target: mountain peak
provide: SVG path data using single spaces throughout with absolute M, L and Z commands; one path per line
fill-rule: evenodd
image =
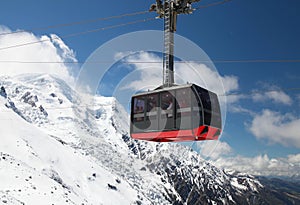
M 0 117 L 1 123 L 0 165 L 4 174 L 0 176 L 0 200 L 4 203 L 19 203 L 33 204 L 38 202 L 66 204 L 208 204 L 258 204 L 267 202 L 264 196 L 273 195 L 265 191 L 265 187 L 253 176 L 219 169 L 203 159 L 195 152 L 188 147 L 174 143 L 162 143 L 139 141 L 134 140 L 129 137 L 129 115 L 114 97 L 93 96 L 92 101 L 87 104 L 85 99 L 59 78 L 49 75 L 24 75 L 12 78 L 0 78 L 0 85 L 4 87 L 7 97 L 0 96 Z

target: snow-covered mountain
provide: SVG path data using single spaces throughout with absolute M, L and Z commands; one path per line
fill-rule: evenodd
M 0 143 L 0 204 L 169 204 L 269 204 L 265 196 L 272 196 L 271 191 L 256 178 L 250 175 L 234 172 L 226 172 L 215 167 L 201 158 L 198 154 L 187 147 L 173 143 L 161 143 L 138 141 L 132 140 L 129 136 L 128 115 L 121 105 L 113 98 L 95 96 L 92 101 L 88 101 L 67 85 L 64 81 L 49 75 L 23 75 L 16 77 L 0 77 Z

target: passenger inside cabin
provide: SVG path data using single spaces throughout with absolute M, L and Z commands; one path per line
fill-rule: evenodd
M 157 108 L 156 98 L 152 96 L 150 96 L 147 100 L 148 104 L 147 102 L 147 112 L 155 111 Z
M 168 118 L 173 117 L 173 111 L 172 113 L 173 105 L 172 98 L 170 98 L 168 102 L 168 106 L 166 110 L 167 110 L 167 116 Z
M 140 113 L 144 112 L 144 101 L 142 100 L 137 99 L 136 104 L 135 102 L 135 107 L 134 110 L 135 108 L 135 113 Z

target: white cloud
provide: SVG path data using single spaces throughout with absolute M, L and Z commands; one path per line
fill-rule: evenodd
M 242 113 L 247 114 L 251 116 L 254 116 L 255 114 L 254 112 L 246 108 L 241 107 L 243 106 L 237 105 L 231 105 L 228 110 L 233 113 Z
M 222 156 L 227 156 L 231 154 L 232 153 L 232 149 L 226 142 L 222 142 L 218 140 L 219 141 L 215 140 L 211 141 L 203 141 L 197 142 L 197 146 L 200 150 L 200 155 L 206 158 L 209 158 L 214 160 L 219 158 Z
M 136 52 L 128 51 L 126 52 L 117 52 L 114 57 L 115 62 L 116 61 L 121 60 L 124 58 L 125 58 L 130 55 L 134 55 L 135 53 Z
M 265 83 L 260 82 L 258 85 L 260 88 L 260 90 L 253 90 L 253 94 L 250 96 L 254 102 L 261 102 L 270 101 L 274 103 L 282 104 L 286 105 L 290 105 L 294 102 L 293 101 L 290 96 L 285 93 L 280 87 L 273 85 L 272 85 Z
M 73 83 L 74 79 L 70 74 L 70 66 L 62 63 L 16 63 L 13 61 L 28 62 L 65 62 L 63 61 L 75 62 L 77 61 L 74 53 L 59 37 L 53 34 L 49 37 L 44 35 L 40 37 L 28 32 L 19 32 L 19 33 L 0 35 L 0 48 L 2 48 L 31 42 L 44 41 L 42 42 L 24 46 L 1 50 L 0 51 L 0 61 L 6 61 L 6 63 L 1 63 L 0 65 L 1 75 L 5 75 L 12 76 L 29 73 L 48 74 L 55 75 L 63 79 L 69 83 Z M 0 26 L 0 33 L 5 33 L 12 32 L 7 27 Z
M 291 114 L 283 114 L 266 109 L 267 110 L 263 110 L 261 114 L 256 114 L 253 119 L 249 127 L 249 129 L 254 136 L 258 139 L 267 139 L 269 142 L 281 144 L 287 146 L 292 146 L 300 148 L 300 139 L 299 135 L 300 131 L 300 119 L 295 117 Z
M 176 77 L 177 82 L 183 82 L 181 83 L 190 82 L 195 83 L 202 87 L 204 87 L 216 93 L 221 95 L 238 89 L 238 80 L 236 76 L 221 76 L 214 70 L 208 67 L 204 64 L 192 63 L 180 63 L 176 65 L 175 69 Z
M 290 105 L 292 104 L 292 100 L 287 94 L 282 91 L 277 91 L 273 90 L 275 91 L 269 91 L 262 94 L 263 93 L 254 93 L 252 96 L 253 101 L 258 102 L 266 101 L 270 100 L 276 103 L 280 103 L 286 105 Z
M 288 161 L 289 163 L 293 163 L 297 164 L 297 162 L 300 166 L 300 154 L 296 154 L 298 155 L 288 155 Z
M 285 157 L 274 158 L 270 158 L 267 154 L 259 155 L 252 157 L 246 157 L 238 155 L 235 155 L 234 150 L 230 147 L 228 143 L 219 141 L 201 141 L 196 143 L 200 151 L 200 155 L 209 160 L 216 166 L 221 168 L 233 170 L 250 174 L 254 175 L 271 176 L 295 176 L 300 177 L 300 154 L 292 154 Z
M 149 89 L 153 89 L 157 87 L 162 84 L 162 63 L 158 63 L 156 62 L 161 62 L 161 59 L 156 55 L 152 53 L 146 52 L 141 52 L 128 56 L 125 60 L 125 62 L 134 62 L 130 65 L 133 65 L 135 69 L 138 74 L 134 80 L 133 80 L 126 86 L 122 89 L 129 89 L 138 90 L 145 89 L 143 90 Z M 117 53 L 116 59 L 117 58 L 121 57 L 119 56 L 125 57 L 125 54 L 123 54 Z
M 230 169 L 255 175 L 272 176 L 299 176 L 300 170 L 300 154 L 293 155 L 289 155 L 284 158 L 271 158 L 265 154 L 263 155 L 258 155 L 254 157 L 245 157 L 239 156 L 224 158 L 219 158 L 212 162 L 217 166 L 223 168 Z
M 236 94 L 232 93 L 234 94 L 226 94 L 227 103 L 230 104 L 236 103 L 237 102 L 242 99 L 245 99 L 246 98 L 245 95 L 240 94 Z

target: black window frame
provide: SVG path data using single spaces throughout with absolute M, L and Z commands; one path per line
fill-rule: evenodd
M 208 126 L 212 126 L 221 129 L 222 124 L 221 119 L 221 113 L 219 101 L 217 95 L 214 93 L 198 86 L 194 86 L 196 87 L 196 92 L 197 92 L 199 96 L 199 100 L 201 101 L 203 112 L 202 111 L 203 117 L 203 124 Z

